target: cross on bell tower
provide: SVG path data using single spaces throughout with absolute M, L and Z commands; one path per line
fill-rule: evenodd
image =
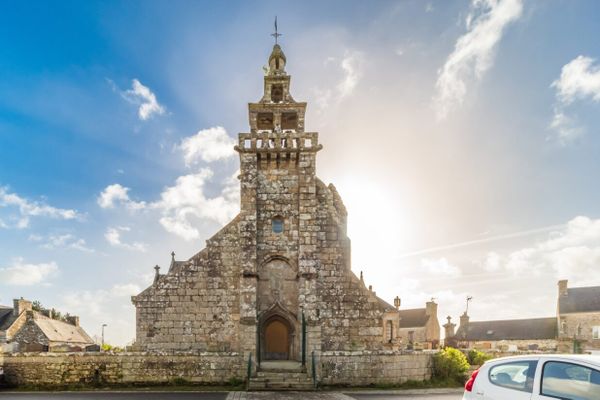
M 279 33 L 278 32 L 278 28 L 277 19 L 277 15 L 275 18 L 274 27 L 275 31 L 270 35 L 273 36 L 275 39 L 275 43 L 277 46 L 278 42 L 278 37 L 283 35 Z

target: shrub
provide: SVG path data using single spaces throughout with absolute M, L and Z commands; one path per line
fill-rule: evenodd
M 435 354 L 433 358 L 433 374 L 436 379 L 453 381 L 462 384 L 466 379 L 466 374 L 470 367 L 466 356 L 461 351 L 447 346 L 446 348 Z
M 492 357 L 491 355 L 484 353 L 475 349 L 468 351 L 467 357 L 469 364 L 473 365 L 477 365 L 479 366 L 481 365 L 485 362 L 491 359 Z

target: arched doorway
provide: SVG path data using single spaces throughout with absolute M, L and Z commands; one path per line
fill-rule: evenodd
M 265 327 L 265 359 L 270 360 L 285 360 L 289 359 L 289 331 L 288 326 L 278 319 L 274 319 L 267 323 Z
M 262 324 L 262 332 L 261 336 L 262 346 L 262 360 L 287 360 L 291 359 L 293 336 L 293 328 L 286 319 L 278 315 L 273 315 Z

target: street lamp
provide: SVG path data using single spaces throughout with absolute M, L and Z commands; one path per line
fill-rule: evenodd
M 102 344 L 101 349 L 105 348 L 104 347 L 104 328 L 107 327 L 107 324 L 102 324 Z

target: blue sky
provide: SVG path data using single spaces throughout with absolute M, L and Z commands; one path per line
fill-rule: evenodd
M 130 296 L 149 284 L 155 263 L 167 268 L 172 249 L 180 260 L 192 256 L 238 210 L 235 174 L 240 164 L 230 147 L 238 132 L 247 131 L 247 103 L 261 98 L 262 68 L 270 52 L 273 17 L 277 14 L 295 99 L 308 101 L 307 129 L 320 132 L 319 177 L 336 185 L 349 209 L 349 231 L 353 245 L 353 271 L 364 270 L 366 279 L 387 301 L 399 294 L 405 307 L 417 307 L 432 296 L 440 302 L 440 317 L 462 313 L 465 295 L 473 295 L 473 319 L 553 315 L 557 278 L 568 278 L 573 285 L 600 285 L 600 186 L 596 183 L 600 164 L 600 33 L 600 5 L 594 1 L 464 1 L 158 2 L 24 2 L 4 4 L 0 18 L 0 305 L 22 296 L 80 315 L 85 328 L 94 335 L 108 322 L 107 340 L 121 344 L 132 340 L 134 323 Z M 520 307 L 525 297 L 532 307 Z

